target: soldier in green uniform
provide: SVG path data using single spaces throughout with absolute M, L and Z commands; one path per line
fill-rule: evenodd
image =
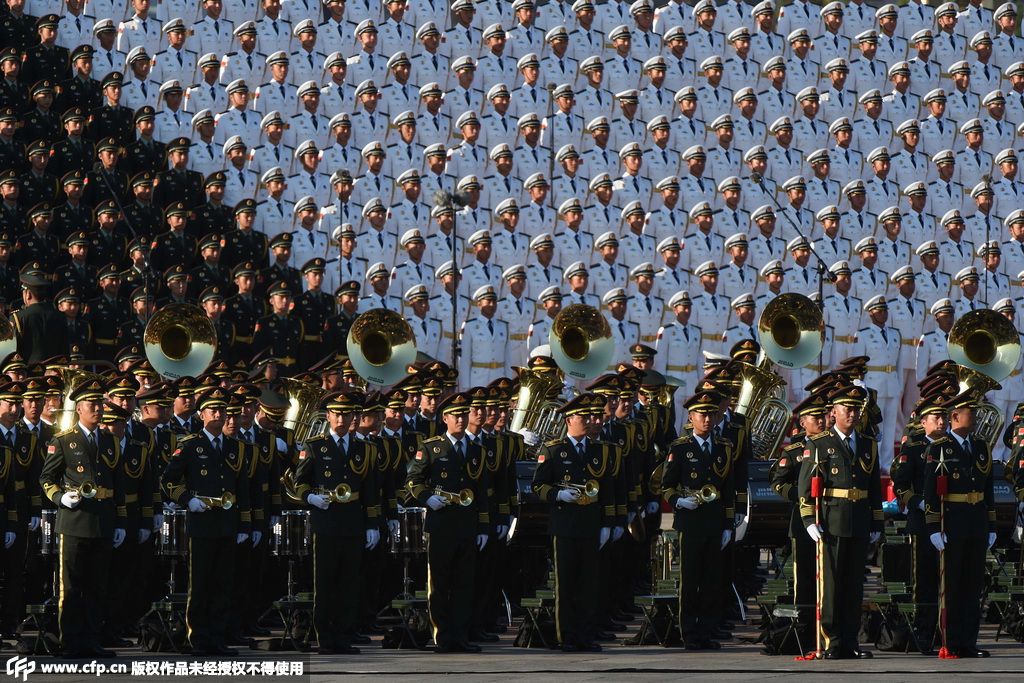
M 101 82 L 101 87 L 105 102 L 91 112 L 89 124 L 87 128 L 87 137 L 92 140 L 99 141 L 109 138 L 113 138 L 119 147 L 124 148 L 132 142 L 134 131 L 134 113 L 130 108 L 120 104 L 122 95 L 123 75 L 120 71 L 113 71 L 105 75 Z
M 229 362 L 233 359 L 235 335 L 235 328 L 233 323 L 223 319 L 222 315 L 224 311 L 224 297 L 223 290 L 219 285 L 206 288 L 200 295 L 199 303 L 214 327 L 217 343 L 215 355 L 215 360 L 221 360 Z
M 202 237 L 198 242 L 201 260 L 189 273 L 189 296 L 196 299 L 203 291 L 211 287 L 219 287 L 222 292 L 226 292 L 230 282 L 230 271 L 220 263 L 221 250 L 225 240 L 220 234 L 209 234 Z
M 434 437 L 444 433 L 444 426 L 438 417 L 437 409 L 443 389 L 442 381 L 436 377 L 429 377 L 423 381 L 421 387 L 419 409 L 413 422 L 414 429 L 426 439 Z
M 155 174 L 148 172 L 141 172 L 132 177 L 130 184 L 134 199 L 123 207 L 122 221 L 128 225 L 134 233 L 140 236 L 150 238 L 157 234 L 162 226 L 165 214 L 162 206 L 158 206 L 152 199 L 154 190 L 154 182 Z M 171 205 L 180 214 L 180 208 L 176 205 Z M 183 216 L 187 218 L 187 212 Z
M 65 174 L 61 179 L 61 184 L 63 189 L 64 201 L 54 209 L 53 222 L 50 231 L 62 241 L 69 235 L 81 231 L 90 232 L 94 224 L 94 208 L 82 203 L 86 175 L 85 171 L 73 170 Z M 96 264 L 90 260 L 91 265 L 104 265 Z
M 31 143 L 35 141 L 43 141 L 48 145 L 56 142 L 64 135 L 60 115 L 53 109 L 52 105 L 56 92 L 55 83 L 48 80 L 39 80 L 32 85 L 30 91 L 33 106 L 21 117 L 21 125 L 15 134 L 17 138 L 26 143 Z
M 83 197 L 86 204 L 99 208 L 105 202 L 115 200 L 122 203 L 128 201 L 130 180 L 128 175 L 119 169 L 117 165 L 120 158 L 121 150 L 119 141 L 113 137 L 105 137 L 96 142 L 97 157 L 101 164 L 100 170 L 90 169 L 86 177 L 86 188 Z M 114 208 L 120 211 L 115 202 Z
M 28 108 L 29 98 L 29 88 L 17 78 L 22 62 L 22 55 L 18 47 L 13 47 L 14 43 L 7 40 L 3 40 L 4 45 L 11 45 L 0 51 L 0 68 L 7 64 L 13 67 L 13 71 L 9 73 L 4 69 L 5 77 L 0 79 L 0 107 L 9 108 L 18 115 Z M 5 24 L 10 17 L 1 17 L 0 22 L 0 36 L 4 35 Z
M 234 222 L 235 211 L 232 207 L 223 203 L 226 174 L 222 171 L 216 171 L 206 176 L 204 183 L 204 188 L 207 201 L 195 208 L 190 224 L 195 233 L 200 235 L 211 234 L 226 234 L 230 232 Z M 222 253 L 221 264 L 229 269 L 238 263 L 229 263 L 225 262 Z
M 273 257 L 271 265 L 261 270 L 257 282 L 256 295 L 266 295 L 270 287 L 279 282 L 287 283 L 289 291 L 296 293 L 302 291 L 301 276 L 297 269 L 289 265 L 291 253 L 293 237 L 292 233 L 282 233 L 270 238 L 269 245 Z
M 128 320 L 119 326 L 117 332 L 117 347 L 122 347 L 142 344 L 145 328 L 156 309 L 155 298 L 145 286 L 134 289 L 131 296 L 131 305 L 134 315 Z
M 300 454 L 296 477 L 298 495 L 311 507 L 314 572 L 314 605 L 313 618 L 320 654 L 358 654 L 359 650 L 351 644 L 356 631 L 361 583 L 359 577 L 363 549 L 373 549 L 380 541 L 379 529 L 380 505 L 375 479 L 376 473 L 377 447 L 369 441 L 357 438 L 349 431 L 353 416 L 362 410 L 362 405 L 349 394 L 335 393 L 323 400 L 330 428 L 327 434 L 307 440 Z
M 0 112 L 0 168 L 7 169 L 6 173 L 15 175 L 25 169 L 26 164 L 24 143 L 14 137 L 19 120 L 18 117 L 21 110 L 16 111 L 10 108 L 2 108 Z M 4 80 L 0 77 L 0 90 L 3 86 Z
M 675 513 L 673 526 L 679 533 L 681 574 L 680 589 L 680 628 L 685 647 L 691 650 L 716 650 L 722 646 L 713 638 L 718 626 L 722 585 L 721 575 L 723 558 L 722 551 L 731 540 L 735 501 L 733 444 L 723 439 L 715 439 L 713 421 L 725 397 L 713 391 L 703 391 L 692 396 L 685 403 L 692 431 L 673 442 L 669 447 L 663 478 L 663 496 Z
M 104 407 L 105 384 L 95 379 L 81 383 L 68 397 L 75 403 L 78 422 L 73 428 L 55 435 L 49 443 L 40 478 L 40 484 L 47 498 L 58 507 L 56 531 L 60 536 L 60 599 L 59 620 L 64 658 L 111 657 L 116 653 L 101 648 L 99 643 L 112 551 L 124 542 L 127 512 L 123 476 L 118 450 L 111 436 L 99 429 Z
M 18 203 L 25 207 L 31 207 L 40 203 L 56 204 L 60 197 L 61 185 L 58 177 L 48 170 L 50 154 L 50 143 L 44 140 L 38 139 L 30 143 L 26 151 L 30 168 L 19 176 L 21 186 L 18 197 Z
M 552 537 L 555 569 L 556 626 L 560 645 L 564 652 L 586 651 L 597 652 L 603 648 L 594 641 L 600 626 L 598 610 L 599 552 L 610 539 L 612 528 L 616 523 L 615 489 L 609 462 L 613 455 L 609 447 L 590 436 L 591 425 L 604 410 L 605 398 L 597 394 L 584 393 L 557 409 L 567 425 L 567 438 L 545 444 L 539 453 L 532 487 L 541 499 L 550 505 L 548 530 Z
M 949 413 L 949 433 L 928 445 L 924 486 L 925 522 L 932 544 L 940 553 L 944 574 L 943 582 L 945 615 L 942 621 L 944 647 L 949 658 L 967 658 L 990 657 L 989 651 L 978 648 L 977 643 L 981 621 L 981 600 L 985 582 L 986 553 L 996 542 L 996 518 L 992 470 L 992 457 L 987 443 L 973 435 L 977 427 L 977 398 L 969 390 L 946 401 L 944 406 Z
M 67 327 L 64 315 L 56 310 L 45 296 L 49 283 L 46 278 L 35 274 L 27 273 L 20 277 L 22 292 L 22 308 L 12 314 L 11 319 L 17 333 L 18 351 L 29 363 L 38 363 L 46 359 L 65 353 L 68 347 L 67 338 Z
M 120 212 L 115 201 L 107 200 L 95 208 L 95 222 L 90 220 L 86 230 L 90 233 L 90 243 L 88 255 L 88 262 L 95 267 L 105 270 L 107 266 L 111 266 L 116 273 L 123 269 L 129 242 L 128 235 L 121 230 L 122 226 L 118 225 Z M 73 224 L 70 218 L 64 222 Z M 64 184 L 68 184 L 66 175 Z
M 148 172 L 158 175 L 166 166 L 167 149 L 164 143 L 153 138 L 156 111 L 153 107 L 148 105 L 139 108 L 134 114 L 133 121 L 138 138 L 125 147 L 120 166 L 131 176 L 144 172 Z
M 178 440 L 178 446 L 161 477 L 162 488 L 171 501 L 188 509 L 186 529 L 189 540 L 189 590 L 186 608 L 186 619 L 191 655 L 212 655 L 235 656 L 238 652 L 225 643 L 235 571 L 235 547 L 247 540 L 251 526 L 248 474 L 245 468 L 243 446 L 238 440 L 222 435 L 228 396 L 226 389 L 216 387 L 201 394 L 196 403 L 204 426 L 201 432 Z
M 857 429 L 867 394 L 862 386 L 844 386 L 829 394 L 835 425 L 808 441 L 799 479 L 801 519 L 807 533 L 814 542 L 821 544 L 823 572 L 819 585 L 821 592 L 821 627 L 826 659 L 870 658 L 873 654 L 860 649 L 858 639 L 866 562 L 869 546 L 878 540 L 884 527 L 877 442 Z M 818 477 L 821 491 L 820 523 L 815 520 L 815 496 Z
M 154 203 L 159 207 L 165 207 L 174 202 L 183 203 L 189 210 L 202 204 L 204 199 L 204 179 L 201 173 L 188 169 L 189 151 L 192 142 L 186 137 L 178 137 L 167 143 L 167 160 L 171 165 L 170 169 L 161 170 L 157 175 L 158 182 L 154 194 Z
M 68 263 L 54 272 L 54 281 L 58 286 L 71 287 L 77 288 L 82 293 L 93 291 L 96 285 L 98 273 L 97 268 L 88 263 L 88 250 L 91 242 L 86 232 L 82 231 L 68 235 L 65 241 L 70 259 Z
M 282 370 L 281 374 L 285 376 L 294 375 L 303 368 L 295 366 L 299 361 L 299 345 L 305 334 L 302 320 L 290 315 L 293 292 L 285 282 L 276 282 L 268 291 L 271 313 L 258 321 L 254 333 L 254 348 L 268 348 Z
M 60 18 L 57 14 L 48 14 L 39 17 L 35 24 L 40 40 L 39 44 L 27 49 L 19 77 L 24 83 L 28 84 L 47 79 L 55 83 L 71 78 L 71 59 L 68 49 L 56 43 Z
M 71 171 L 81 171 L 83 174 L 91 168 L 95 160 L 95 146 L 93 142 L 86 140 L 83 136 L 87 119 L 86 109 L 78 108 L 70 108 L 63 111 L 62 118 L 64 129 L 67 135 L 53 144 L 48 169 L 52 173 L 56 176 L 62 178 Z
M 71 51 L 70 58 L 75 74 L 70 78 L 59 82 L 56 106 L 58 111 L 65 111 L 75 108 L 79 108 L 86 112 L 90 112 L 101 105 L 103 96 L 100 82 L 92 77 L 93 69 L 93 57 L 96 51 L 94 45 L 84 44 L 76 47 Z
M 333 349 L 344 348 L 352 325 L 358 316 L 358 303 L 360 287 L 359 282 L 353 280 L 342 283 L 334 292 L 334 298 L 337 303 L 337 313 L 326 318 L 323 324 L 322 349 Z
M 267 257 L 268 249 L 268 239 L 266 235 L 253 229 L 256 217 L 256 201 L 252 199 L 245 199 L 236 204 L 233 211 L 234 230 L 230 230 L 231 220 L 226 230 L 225 243 L 222 249 L 221 263 L 229 268 L 234 268 L 239 264 L 247 262 L 257 264 L 264 263 Z
M 79 290 L 69 287 L 59 292 L 55 298 L 55 304 L 59 311 L 64 314 L 67 323 L 68 351 L 77 347 L 87 358 L 92 358 L 92 332 L 88 323 L 84 322 L 80 314 L 81 300 Z
M 116 267 L 108 265 L 98 272 L 100 295 L 86 302 L 82 319 L 91 327 L 95 344 L 96 359 L 113 361 L 115 353 L 118 348 L 118 330 L 132 319 L 132 309 L 128 302 L 120 297 L 121 277 Z
M 416 453 L 407 475 L 407 488 L 419 504 L 428 508 L 424 529 L 427 534 L 428 592 L 428 607 L 437 652 L 481 652 L 480 647 L 467 641 L 472 611 L 473 583 L 477 552 L 486 545 L 491 523 L 487 512 L 489 505 L 486 488 L 481 485 L 481 474 L 485 465 L 479 448 L 467 439 L 466 426 L 471 401 L 468 395 L 457 392 L 446 399 L 438 408 L 446 427 L 445 434 L 424 441 L 421 450 Z
M 36 17 L 24 12 L 24 3 L 4 3 L 3 12 L 0 16 L 0 36 L 3 40 L 3 44 L 11 46 L 11 50 L 23 50 L 37 43 L 38 37 L 35 27 Z
M 815 546 L 806 533 L 800 514 L 798 485 L 801 467 L 805 458 L 806 440 L 825 431 L 827 415 L 829 408 L 826 392 L 814 392 L 792 410 L 797 419 L 801 433 L 791 438 L 791 443 L 771 466 L 769 478 L 773 490 L 782 498 L 792 503 L 789 534 L 792 542 L 794 593 L 794 604 L 801 606 L 799 619 L 806 635 L 813 633 L 814 607 L 816 600 L 816 573 Z
M 232 323 L 235 329 L 235 356 L 239 358 L 248 358 L 252 355 L 254 334 L 256 323 L 267 314 L 266 303 L 253 295 L 257 270 L 253 262 L 242 262 L 233 268 L 231 275 L 238 292 L 224 301 L 225 309 L 222 317 L 226 321 Z
M 26 585 L 32 586 L 32 571 L 38 570 L 34 549 L 29 542 L 29 532 L 38 528 L 40 513 L 39 476 L 42 461 L 37 456 L 38 443 L 26 429 L 20 429 L 18 416 L 28 384 L 21 381 L 7 381 L 0 387 L 0 445 L 6 451 L 0 455 L 4 483 L 11 482 L 12 494 L 5 497 L 6 507 L 9 512 L 5 528 L 12 532 L 13 544 L 8 544 L 2 554 L 3 582 L 2 621 L 4 634 L 15 634 L 17 626 L 25 614 Z
M 151 266 L 158 272 L 164 272 L 175 266 L 180 266 L 186 275 L 194 262 L 198 253 L 198 240 L 189 233 L 187 228 L 190 212 L 187 206 L 181 202 L 176 202 L 171 204 L 164 210 L 164 214 L 168 230 L 156 237 L 152 247 Z
M 303 264 L 301 271 L 308 287 L 296 298 L 293 313 L 302 320 L 306 334 L 303 339 L 302 352 L 305 357 L 320 357 L 322 353 L 335 347 L 327 347 L 323 345 L 321 332 L 325 329 L 326 322 L 334 313 L 334 298 L 329 294 L 322 291 L 321 287 L 324 280 L 325 260 L 317 256 Z
M 105 430 L 113 437 L 123 475 L 126 508 L 125 541 L 113 552 L 107 588 L 108 597 L 103 607 L 103 645 L 110 647 L 129 647 L 132 643 L 123 637 L 127 627 L 142 615 L 136 612 L 138 602 L 134 598 L 135 590 L 145 592 L 147 576 L 141 572 L 140 551 L 152 534 L 154 507 L 161 505 L 158 483 L 153 474 L 151 463 L 151 448 L 148 442 L 132 438 L 127 432 L 127 422 L 132 416 L 128 410 L 112 403 L 106 403 L 101 420 Z M 117 379 L 107 385 L 108 392 L 117 390 L 122 380 Z M 133 590 L 124 590 L 129 585 Z

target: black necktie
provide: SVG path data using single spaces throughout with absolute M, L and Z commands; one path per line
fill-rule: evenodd
M 460 461 L 460 462 L 464 461 L 464 454 L 462 442 L 461 440 L 457 441 L 455 445 L 456 459 Z

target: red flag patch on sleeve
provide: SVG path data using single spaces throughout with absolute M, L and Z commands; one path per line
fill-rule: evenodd
M 416 460 L 420 461 L 424 459 L 424 455 L 422 451 L 417 451 L 415 458 Z
M 545 462 L 546 458 L 547 457 L 543 454 L 542 454 L 538 456 L 538 464 Z
M 301 450 L 299 454 L 299 458 L 300 460 L 304 460 L 306 457 L 306 452 L 305 450 Z
M 56 447 L 53 445 L 49 445 L 47 449 L 47 454 L 52 454 L 56 452 Z
M 785 467 L 786 465 L 786 458 L 782 458 L 779 462 L 779 466 L 781 467 Z

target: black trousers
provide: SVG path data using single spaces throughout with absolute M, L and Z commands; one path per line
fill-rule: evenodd
M 984 581 L 987 538 L 947 539 L 944 553 L 946 594 L 945 643 L 949 650 L 959 651 L 976 649 L 981 616 L 980 599 Z
M 189 538 L 189 588 L 186 606 L 186 621 L 189 643 L 194 650 L 208 650 L 224 646 L 227 628 L 230 617 L 232 590 L 235 578 L 236 536 L 204 538 Z
M 351 645 L 351 641 L 356 632 L 360 594 L 359 577 L 365 538 L 355 536 L 327 536 L 313 534 L 314 603 L 313 620 L 319 647 L 328 648 Z
M 28 564 L 38 551 L 34 542 L 29 551 L 28 534 L 28 523 L 17 526 L 15 530 L 16 537 L 14 544 L 2 552 L 3 584 L 2 621 L 3 631 L 13 632 L 25 616 L 26 594 L 26 574 L 32 576 Z
M 858 637 L 860 626 L 860 617 L 863 600 L 864 571 L 867 558 L 868 538 L 838 538 L 826 533 L 823 537 L 823 569 L 822 632 L 826 648 L 859 649 Z
M 681 633 L 684 643 L 701 643 L 711 639 L 711 633 L 718 625 L 723 582 L 721 575 L 723 568 L 723 555 L 721 547 L 721 534 L 707 535 L 691 535 L 680 532 L 680 555 L 681 575 L 679 612 Z
M 794 584 L 794 601 L 796 605 L 801 605 L 799 616 L 801 623 L 813 625 L 815 618 L 815 607 L 817 599 L 816 576 L 817 571 L 816 560 L 816 545 L 802 529 L 792 540 Z
M 939 554 L 927 534 L 912 536 L 913 555 L 913 601 L 919 605 L 928 605 L 918 607 L 916 625 L 921 631 L 923 635 L 933 634 L 937 623 L 937 611 L 939 574 Z
M 498 539 L 497 534 L 493 533 L 488 535 L 488 541 L 483 550 L 478 552 L 474 582 L 474 595 L 473 614 L 471 624 L 473 630 L 487 631 L 494 623 L 494 618 L 497 601 L 496 595 L 500 592 L 498 565 L 499 552 L 505 544 L 505 539 Z
M 556 625 L 559 641 L 563 645 L 576 645 L 593 643 L 598 630 L 598 619 L 604 617 L 598 610 L 599 561 L 602 554 L 597 537 L 584 538 L 553 536 L 555 574 L 555 603 Z
M 445 646 L 466 641 L 471 620 L 476 560 L 478 551 L 475 538 L 461 538 L 429 534 L 427 541 L 428 583 L 428 609 L 434 632 L 435 645 Z
M 127 530 L 127 536 L 121 546 L 112 550 L 108 583 L 107 598 L 103 606 L 104 635 L 110 637 L 119 637 L 132 618 L 140 616 L 134 612 L 137 606 L 136 598 L 139 592 L 145 590 L 143 567 L 139 560 L 141 554 L 137 529 Z
M 107 584 L 113 548 L 111 538 L 86 538 L 60 534 L 60 551 L 61 565 L 59 589 L 59 623 L 64 651 L 74 652 L 92 649 L 98 647 L 103 624 L 103 608 L 107 591 Z

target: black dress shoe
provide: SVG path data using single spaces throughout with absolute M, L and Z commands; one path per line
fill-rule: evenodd
M 578 646 L 580 651 L 591 652 L 601 652 L 603 649 L 599 643 L 595 642 L 581 644 Z
M 250 647 L 256 643 L 255 639 L 240 635 L 234 635 L 226 639 L 228 645 Z
M 469 640 L 473 641 L 490 643 L 499 642 L 500 638 L 496 635 L 482 630 L 477 630 L 470 633 Z
M 623 624 L 610 619 L 604 622 L 602 629 L 606 631 L 617 632 L 626 630 L 626 626 Z
M 92 653 L 87 653 L 81 650 L 65 650 L 61 652 L 60 657 L 66 659 L 82 659 L 88 657 L 92 657 Z
M 131 641 L 117 636 L 109 636 L 102 639 L 103 645 L 110 648 L 126 648 L 131 647 L 135 644 Z
M 849 658 L 844 655 L 844 653 L 838 648 L 831 648 L 826 651 L 824 655 L 824 659 L 831 660 L 837 660 Z
M 225 645 L 220 645 L 212 650 L 213 653 L 217 655 L 234 657 L 239 655 L 238 651 L 234 648 L 229 647 Z
M 735 629 L 735 625 L 732 621 L 724 620 L 719 622 L 718 627 L 719 629 L 726 630 L 730 631 Z
M 630 622 L 635 620 L 635 616 L 633 614 L 626 612 L 622 610 L 616 610 L 611 614 L 611 618 L 620 622 Z
M 372 639 L 366 635 L 358 633 L 352 636 L 351 641 L 356 644 L 361 644 L 363 645 L 372 643 Z
M 114 651 L 96 646 L 87 652 L 88 656 L 96 658 L 113 658 L 117 657 L 117 653 Z
M 572 644 L 562 644 L 561 647 L 561 651 L 565 653 L 574 653 L 579 651 L 579 649 L 576 645 Z
M 490 633 L 503 634 L 507 632 L 509 628 L 505 625 L 496 623 L 487 626 L 484 630 Z
M 244 635 L 259 637 L 266 637 L 271 635 L 271 631 L 257 624 L 251 624 L 243 629 Z
M 595 641 L 604 642 L 611 642 L 615 641 L 619 637 L 615 634 L 607 631 L 598 631 L 595 635 Z
M 360 654 L 360 649 L 351 645 L 340 645 L 335 647 L 333 651 L 336 654 L 340 654 L 355 655 Z
M 478 645 L 463 641 L 452 646 L 453 651 L 469 653 L 478 653 L 482 652 L 482 647 Z
M 702 644 L 702 648 L 706 650 L 720 650 L 722 646 L 720 642 L 714 640 L 705 640 Z
M 719 640 L 731 640 L 733 637 L 733 635 L 727 631 L 720 629 L 713 629 L 710 634 L 712 639 Z
M 697 651 L 705 649 L 703 643 L 699 641 L 695 641 L 691 640 L 684 643 L 684 649 L 688 650 Z
M 968 648 L 959 652 L 959 656 L 963 658 L 986 658 L 990 657 L 990 652 L 986 650 Z
M 375 623 L 371 623 L 360 627 L 359 631 L 369 633 L 375 635 L 382 635 L 388 632 L 386 628 L 382 627 Z
M 329 655 L 334 654 L 335 650 L 333 647 L 321 646 L 316 649 L 316 653 L 319 655 Z
M 853 658 L 860 659 L 869 659 L 873 658 L 873 652 L 856 649 L 852 651 Z

